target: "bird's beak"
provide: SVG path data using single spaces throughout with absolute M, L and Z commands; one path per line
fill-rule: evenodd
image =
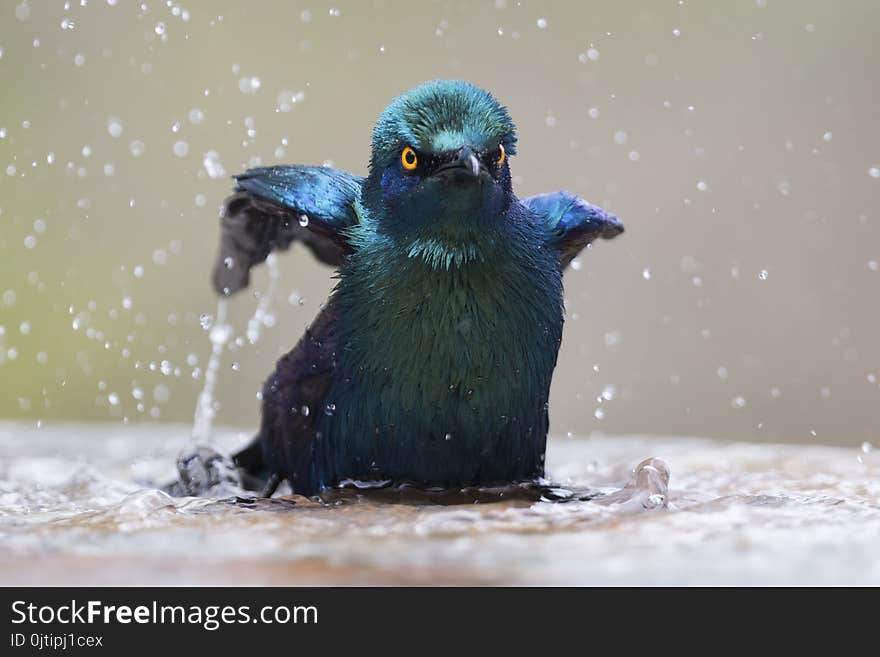
M 463 146 L 455 155 L 453 159 L 436 169 L 435 173 L 439 174 L 454 173 L 469 178 L 477 179 L 480 175 L 481 169 L 481 163 L 470 146 Z
M 480 170 L 480 162 L 476 156 L 469 147 L 463 147 L 459 153 L 459 156 L 457 160 L 458 164 L 464 168 L 469 168 L 472 177 L 478 177 Z

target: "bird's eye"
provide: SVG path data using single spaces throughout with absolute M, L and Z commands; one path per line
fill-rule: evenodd
M 498 152 L 497 165 L 502 165 L 506 158 L 506 152 L 503 144 L 499 144 L 498 148 Z
M 418 162 L 418 158 L 413 148 L 406 146 L 401 153 L 401 162 L 404 169 L 408 171 L 412 171 L 416 169 Z

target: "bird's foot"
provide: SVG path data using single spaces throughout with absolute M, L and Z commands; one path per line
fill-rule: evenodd
M 174 496 L 198 496 L 217 497 L 246 496 L 241 475 L 232 458 L 228 455 L 210 446 L 199 445 L 183 451 L 178 457 L 177 464 L 178 479 L 165 487 L 165 491 Z

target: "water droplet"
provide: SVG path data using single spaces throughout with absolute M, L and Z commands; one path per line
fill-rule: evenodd
M 27 20 L 30 16 L 30 5 L 25 1 L 15 7 L 15 15 L 18 20 L 23 22 Z
M 244 77 L 239 80 L 239 89 L 241 93 L 255 95 L 261 86 L 261 82 L 259 78 L 255 76 L 251 76 L 249 77 Z
M 154 30 L 155 34 L 161 36 L 165 34 L 166 28 L 165 24 L 163 22 L 159 22 L 155 25 Z
M 709 187 L 707 182 L 706 181 L 701 179 L 697 183 L 697 189 L 702 192 L 704 192 L 708 191 Z
M 871 177 L 876 179 L 880 178 L 880 167 L 873 166 L 868 169 L 868 173 Z
M 111 392 L 108 396 L 108 400 L 111 405 L 115 406 L 119 404 L 120 400 L 119 396 L 116 392 Z
M 187 142 L 183 141 L 177 141 L 173 146 L 173 151 L 176 156 L 181 158 L 186 156 L 189 151 L 189 146 Z
M 649 280 L 652 278 L 652 274 L 650 269 L 648 268 L 644 268 L 642 272 L 642 276 L 644 280 Z
M 135 140 L 130 143 L 129 148 L 131 153 L 133 157 L 139 157 L 144 154 L 145 147 L 144 143 L 139 140 Z
M 213 324 L 214 318 L 211 314 L 206 313 L 202 313 L 199 317 L 199 323 L 202 329 L 206 330 L 210 329 Z
M 769 275 L 769 274 L 768 270 L 764 269 L 762 269 L 758 274 L 758 278 L 763 281 L 768 279 Z
M 547 18 L 542 17 L 537 19 L 536 23 L 538 28 L 541 29 L 546 29 L 548 23 L 546 19 Z
M 203 161 L 203 165 L 208 176 L 213 179 L 225 176 L 226 172 L 220 160 L 217 151 L 211 150 L 204 154 Z
M 604 337 L 604 341 L 607 348 L 612 349 L 620 345 L 622 341 L 622 334 L 617 331 L 613 331 L 605 333 Z
M 216 324 L 211 329 L 209 335 L 212 344 L 219 345 L 225 344 L 232 337 L 232 327 L 225 324 Z
M 196 125 L 203 123 L 205 118 L 205 114 L 204 111 L 198 108 L 194 108 L 189 111 L 188 115 L 188 119 L 191 124 Z
M 168 386 L 162 383 L 159 383 L 154 387 L 152 395 L 154 400 L 158 403 L 162 404 L 168 401 L 170 397 L 170 390 Z
M 303 227 L 304 227 L 308 226 L 309 222 L 309 218 L 306 214 L 301 214 L 299 217 L 299 225 Z
M 152 258 L 153 263 L 158 266 L 164 266 L 168 262 L 168 256 L 167 252 L 163 249 L 157 249 L 153 251 Z
M 746 399 L 741 396 L 735 396 L 731 402 L 732 407 L 737 408 L 742 408 L 746 406 Z
M 625 131 L 619 130 L 614 133 L 613 138 L 618 145 L 622 145 L 628 142 L 628 136 Z
M 861 444 L 861 451 L 865 454 L 871 453 L 873 451 L 873 447 L 871 443 L 866 441 Z
M 303 405 L 300 411 L 302 415 L 306 417 L 310 414 L 310 410 L 308 405 Z
M 452 436 L 453 437 L 451 433 L 446 433 L 444 437 L 445 440 L 448 441 L 452 440 Z

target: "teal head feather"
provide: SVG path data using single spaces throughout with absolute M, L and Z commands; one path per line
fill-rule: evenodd
M 364 185 L 363 202 L 384 231 L 400 239 L 414 241 L 416 251 L 434 254 L 438 262 L 446 260 L 436 245 L 447 244 L 448 250 L 461 257 L 467 250 L 461 251 L 462 242 L 470 244 L 484 221 L 502 215 L 513 199 L 509 171 L 509 157 L 516 153 L 516 132 L 507 110 L 487 92 L 463 81 L 432 81 L 394 99 L 379 118 L 373 134 L 370 173 Z M 410 160 L 401 157 L 407 148 Z
M 502 142 L 509 155 L 514 155 L 516 146 L 516 131 L 508 112 L 490 93 L 464 81 L 436 80 L 424 84 L 394 99 L 381 114 L 373 132 L 371 168 L 384 168 L 396 160 L 402 146 L 410 145 L 420 151 L 437 155 L 468 143 L 487 150 Z

